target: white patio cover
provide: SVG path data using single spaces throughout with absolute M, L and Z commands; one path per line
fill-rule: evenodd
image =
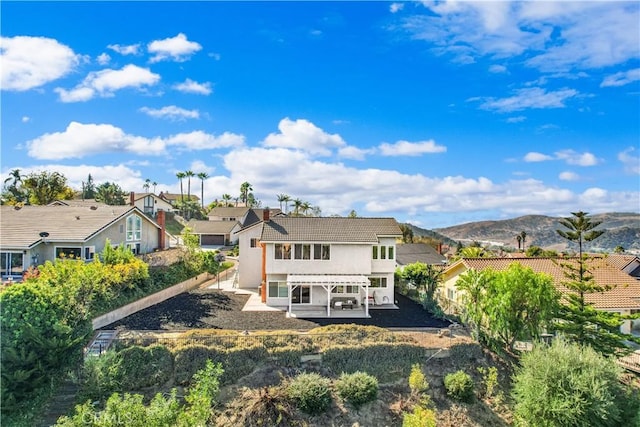
M 368 304 L 368 290 L 370 282 L 366 276 L 360 275 L 292 275 L 287 276 L 288 296 L 288 305 L 289 313 L 291 313 L 292 307 L 291 295 L 293 287 L 300 285 L 321 286 L 327 291 L 327 316 L 330 316 L 330 309 L 331 291 L 335 286 L 346 285 L 357 285 L 364 291 L 365 311 L 365 316 L 369 317 Z

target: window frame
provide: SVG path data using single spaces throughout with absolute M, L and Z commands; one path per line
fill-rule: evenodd
M 331 245 L 323 243 L 317 243 L 313 245 L 313 260 L 330 260 L 331 258 L 330 253 L 331 255 Z
M 136 214 L 132 214 L 126 217 L 126 234 L 125 241 L 129 242 L 141 241 L 142 229 L 142 217 Z
M 61 253 L 67 255 L 64 259 L 84 260 L 83 254 L 84 252 L 83 248 L 79 246 L 56 246 L 54 249 L 55 259 L 62 259 L 60 255 Z M 68 256 L 69 252 L 73 252 L 73 257 Z
M 288 298 L 288 286 L 286 281 L 269 281 L 267 287 L 267 296 L 270 298 Z M 275 287 L 275 295 L 271 295 Z
M 295 244 L 294 245 L 294 259 L 297 260 L 311 260 L 311 244 L 309 243 L 297 243 Z

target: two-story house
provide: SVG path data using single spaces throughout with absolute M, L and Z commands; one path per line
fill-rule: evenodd
M 403 234 L 394 218 L 292 217 L 270 217 L 270 211 L 265 209 L 262 221 L 242 229 L 239 233 L 239 256 L 238 287 L 260 289 L 262 302 L 271 306 L 286 307 L 289 316 L 305 309 L 313 309 L 331 315 L 332 310 L 348 308 L 360 311 L 362 316 L 368 317 L 370 304 L 394 304 L 394 280 L 396 241 Z

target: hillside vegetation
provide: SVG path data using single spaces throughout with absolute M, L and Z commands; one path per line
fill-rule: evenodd
M 479 221 L 443 228 L 434 229 L 433 231 L 456 241 L 468 242 L 472 241 L 500 243 L 512 247 L 517 247 L 516 235 L 524 231 L 526 232 L 526 248 L 533 245 L 545 248 L 552 248 L 556 250 L 574 250 L 578 248 L 569 245 L 555 230 L 564 228 L 558 222 L 563 218 L 538 215 L 528 215 L 512 219 L 491 221 Z M 604 213 L 590 216 L 593 221 L 603 221 L 598 229 L 607 230 L 604 234 L 592 243 L 586 243 L 584 247 L 588 250 L 609 252 L 620 246 L 627 250 L 640 250 L 640 213 Z

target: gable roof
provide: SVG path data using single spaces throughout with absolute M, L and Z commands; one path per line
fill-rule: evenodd
M 246 207 L 216 207 L 210 210 L 208 216 L 230 217 L 239 218 L 245 215 L 250 208 Z
M 394 218 L 355 218 L 333 217 L 275 217 L 263 223 L 261 241 L 266 242 L 327 242 L 350 243 L 377 243 L 380 237 L 402 237 L 402 232 Z
M 183 197 L 188 200 L 189 198 L 187 194 L 182 195 L 179 193 L 175 193 L 161 192 L 158 196 L 159 198 L 172 202 L 180 200 Z M 200 199 L 197 195 L 193 194 L 190 195 L 191 200 L 195 201 L 199 201 Z
M 625 269 L 628 266 L 635 261 L 640 263 L 640 259 L 634 255 L 611 254 L 607 256 L 607 262 L 613 266 L 621 270 Z
M 587 302 L 594 304 L 595 308 L 604 310 L 611 309 L 640 309 L 640 282 L 624 272 L 607 262 L 607 257 L 595 257 L 588 260 L 587 267 L 597 285 L 612 288 L 606 292 L 587 294 L 585 298 Z M 560 263 L 568 263 L 577 265 L 577 258 L 463 258 L 453 264 L 445 270 L 445 277 L 450 277 L 451 272 L 459 271 L 461 266 L 480 271 L 489 268 L 499 271 L 507 269 L 511 263 L 517 262 L 526 267 L 530 268 L 537 273 L 544 273 L 552 277 L 555 286 L 562 294 L 571 292 L 562 284 L 567 281 Z
M 110 206 L 102 202 L 99 202 L 94 199 L 73 199 L 69 200 L 56 200 L 48 204 L 47 206 L 64 206 L 85 207 L 97 206 L 101 207 Z
M 238 223 L 237 221 L 218 221 L 200 220 L 196 220 L 192 219 L 187 223 L 187 227 L 191 228 L 194 234 L 229 234 Z
M 87 207 L 57 205 L 39 206 L 27 206 L 17 209 L 12 206 L 0 206 L 0 248 L 27 249 L 42 241 L 41 232 L 49 233 L 47 240 L 53 241 L 84 242 L 100 231 L 133 211 L 137 212 L 141 217 L 145 218 L 159 228 L 158 224 L 150 220 L 137 208 L 130 206 L 113 206 L 99 205 L 94 209 Z
M 400 244 L 396 246 L 396 262 L 400 265 L 406 265 L 418 262 L 434 265 L 443 265 L 443 263 L 447 261 L 446 257 L 440 254 L 430 245 L 423 243 L 412 243 L 410 244 Z

